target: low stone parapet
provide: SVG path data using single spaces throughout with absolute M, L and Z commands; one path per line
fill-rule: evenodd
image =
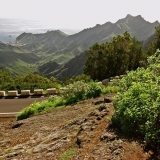
M 49 95 L 53 95 L 57 93 L 57 92 L 56 88 L 51 88 L 47 89 L 47 94 Z
M 43 93 L 43 89 L 34 89 L 34 95 L 42 95 Z
M 18 91 L 16 90 L 12 90 L 14 91 L 8 91 L 8 96 L 18 96 Z
M 21 90 L 21 96 L 29 96 L 30 94 L 30 90 Z
M 0 97 L 4 97 L 5 95 L 5 91 L 0 91 Z

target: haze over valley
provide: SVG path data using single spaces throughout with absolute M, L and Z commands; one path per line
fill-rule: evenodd
M 24 19 L 14 19 L 4 18 L 0 18 L 0 41 L 5 43 L 8 42 L 14 42 L 18 36 L 24 32 L 29 33 L 44 33 L 48 31 L 49 30 L 54 30 L 54 26 L 49 26 L 51 27 L 46 26 L 39 21 L 36 21 Z M 80 30 L 74 29 L 69 29 L 65 28 L 61 30 L 68 34 L 73 34 Z

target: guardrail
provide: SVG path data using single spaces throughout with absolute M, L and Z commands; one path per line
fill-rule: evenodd
M 9 98 L 21 97 L 25 97 L 34 96 L 32 97 L 37 96 L 46 96 L 53 95 L 57 95 L 58 93 L 56 89 L 57 88 L 49 88 L 49 90 L 48 88 L 44 94 L 44 90 L 42 89 L 34 89 L 34 93 L 31 93 L 30 90 L 21 90 L 21 92 L 19 95 L 18 92 L 19 91 L 15 90 L 8 91 L 8 94 L 5 93 L 5 91 L 0 91 L 0 97 L 2 98 L 6 98 L 4 97 Z
M 19 91 L 15 90 L 8 91 L 8 93 L 6 96 L 5 91 L 0 91 L 0 98 L 6 97 L 6 98 L 8 97 L 9 98 L 13 97 L 11 98 L 16 97 L 23 97 L 34 96 L 32 97 L 37 96 L 43 96 L 41 95 L 45 96 L 54 95 L 59 95 L 59 92 L 55 89 L 57 88 L 48 88 L 44 94 L 44 90 L 42 89 L 34 89 L 34 93 L 31 93 L 30 90 L 21 90 L 21 92 L 19 95 L 18 92 Z M 105 79 L 100 82 L 97 83 L 100 83 L 106 86 L 110 84 L 111 82 L 112 84 L 114 80 L 118 80 L 121 79 L 127 75 L 119 75 L 121 76 L 110 77 L 109 79 Z M 60 88 L 60 90 L 66 89 L 64 88 Z

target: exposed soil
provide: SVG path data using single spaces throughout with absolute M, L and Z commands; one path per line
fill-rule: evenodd
M 145 149 L 145 142 L 137 138 L 128 138 L 118 133 L 111 127 L 110 123 L 110 119 L 113 113 L 114 113 L 114 109 L 111 101 L 113 96 L 114 95 L 106 95 L 95 99 L 91 99 L 77 104 L 72 106 L 62 107 L 57 108 L 49 112 L 34 116 L 30 118 L 24 120 L 18 121 L 12 118 L 8 119 L 2 118 L 0 120 L 0 159 L 9 160 L 7 159 L 26 160 L 30 159 L 33 160 L 65 160 L 69 159 L 74 160 L 143 160 L 160 159 L 160 157 L 158 157 L 159 151 L 155 152 L 150 149 Z

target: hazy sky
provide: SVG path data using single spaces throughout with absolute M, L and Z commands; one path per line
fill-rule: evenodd
M 33 20 L 38 20 L 44 25 L 49 28 L 62 29 L 60 28 L 67 29 L 81 29 L 93 27 L 97 24 L 103 24 L 109 21 L 111 22 L 115 22 L 119 19 L 124 18 L 128 14 L 135 16 L 140 15 L 148 21 L 153 22 L 157 20 L 160 22 L 160 0 L 0 0 L 0 18 L 17 18 Z

